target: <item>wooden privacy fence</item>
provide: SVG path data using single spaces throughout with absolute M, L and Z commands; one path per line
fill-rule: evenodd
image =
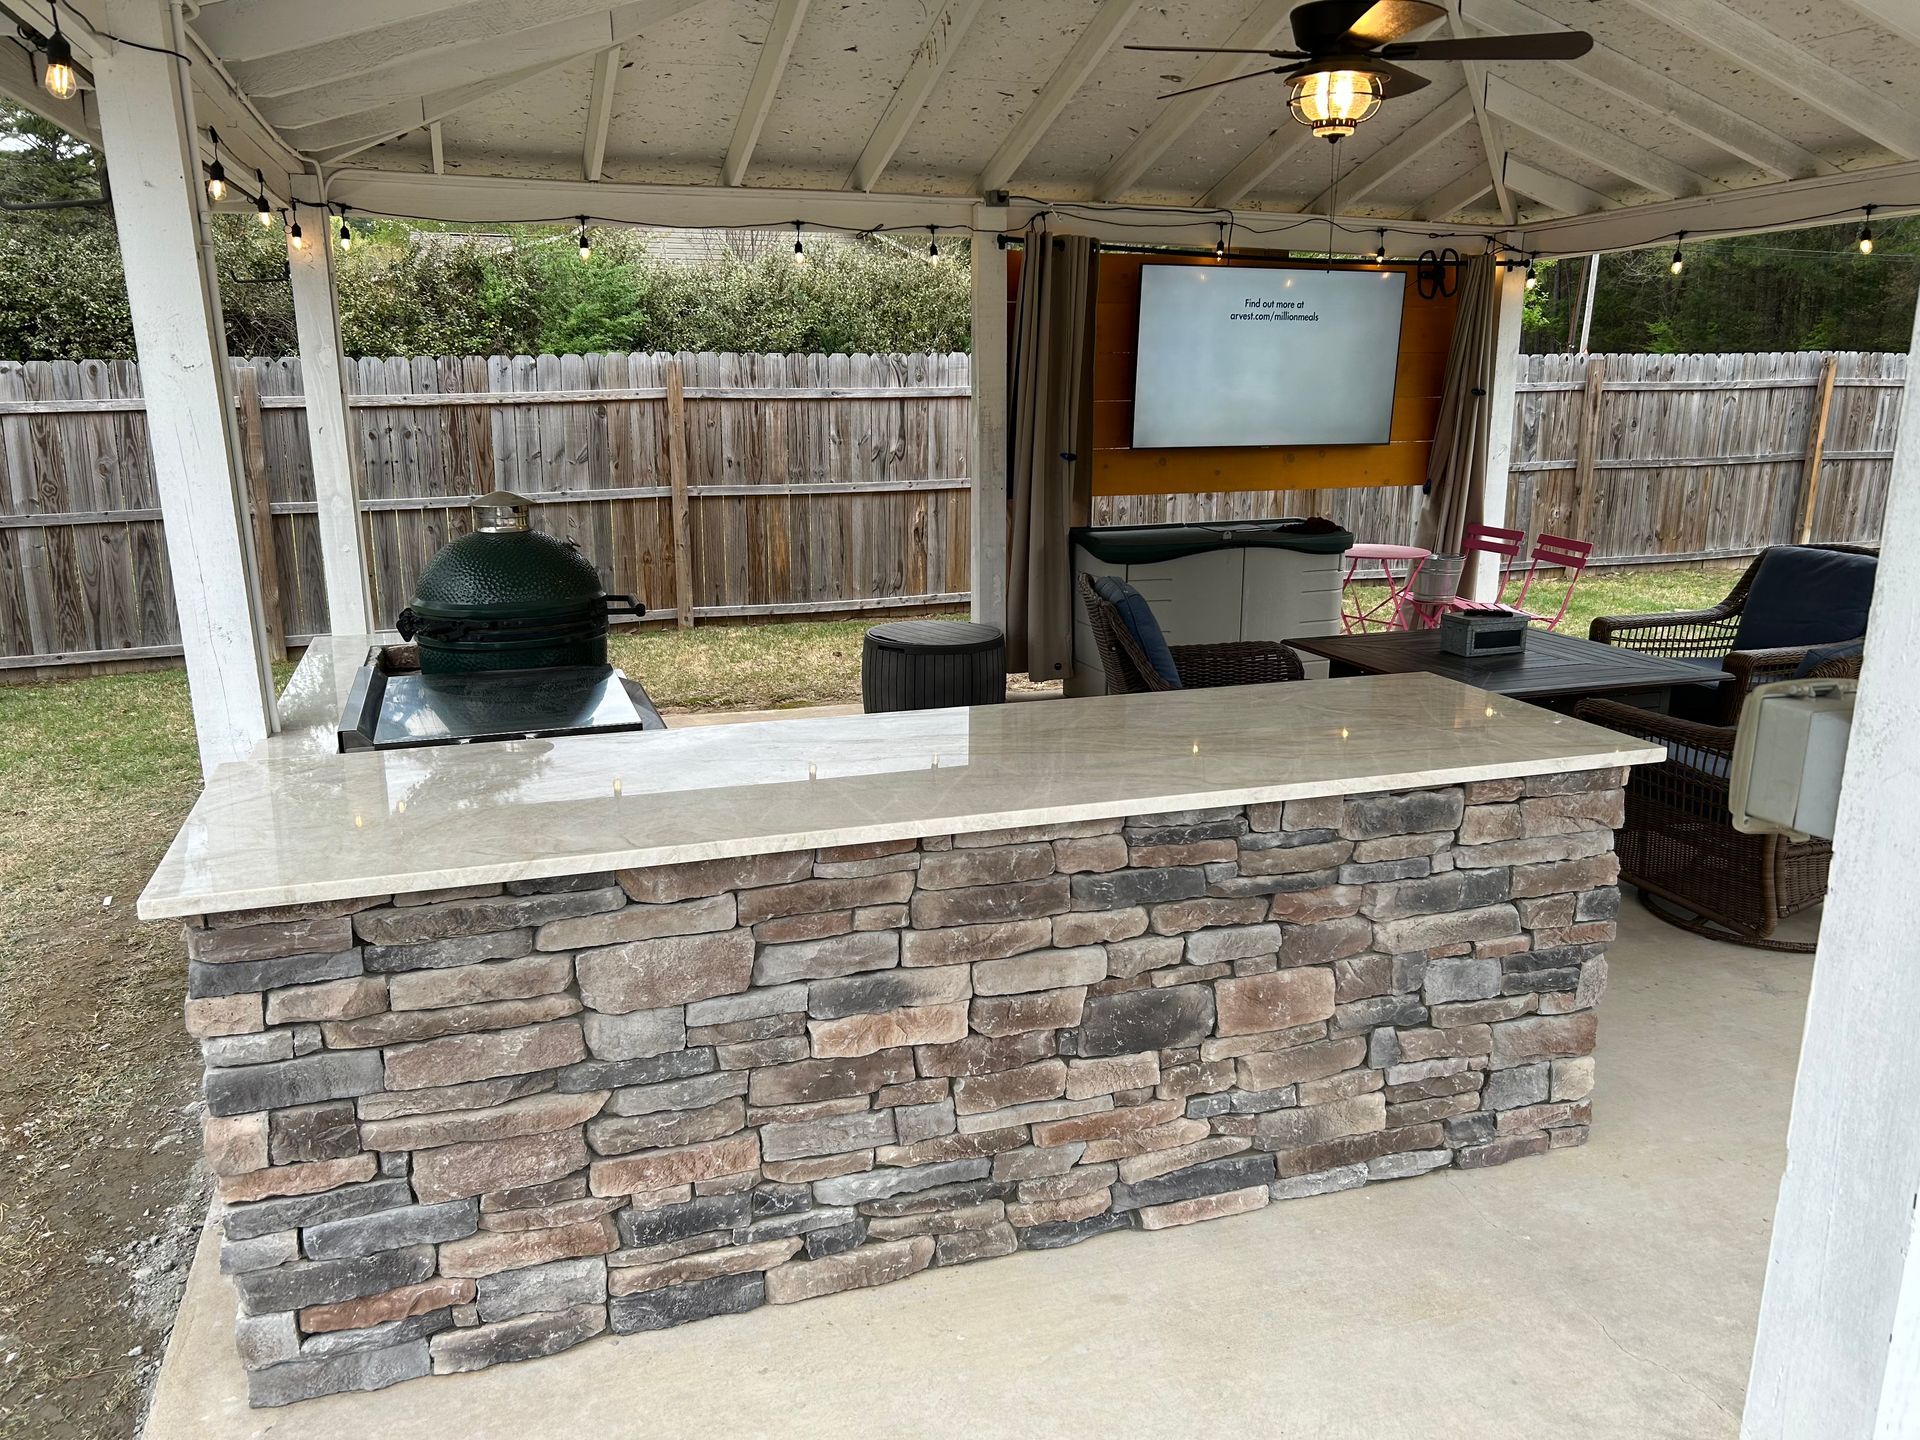
M 679 619 L 801 614 L 963 602 L 968 593 L 971 422 L 967 355 L 746 355 L 705 353 L 361 359 L 348 365 L 375 613 L 388 620 L 406 604 L 424 562 L 469 526 L 469 497 L 499 487 L 533 499 L 536 527 L 579 544 L 613 592 L 638 594 L 656 614 Z M 136 366 L 129 362 L 0 363 L 0 669 L 177 655 L 178 637 Z M 235 361 L 239 430 L 272 629 L 295 644 L 328 628 L 298 359 Z
M 538 527 L 579 542 L 609 586 L 676 618 L 793 615 L 960 602 L 968 592 L 970 424 L 967 356 L 601 355 L 363 359 L 349 366 L 376 615 L 396 615 L 427 558 L 468 525 L 467 498 L 497 486 L 533 497 Z M 1732 558 L 1797 539 L 1877 539 L 1907 361 L 1901 354 L 1526 357 L 1516 402 L 1509 523 L 1594 540 L 1597 564 Z M 136 367 L 129 362 L 0 363 L 0 670 L 177 655 L 178 638 Z M 236 362 L 240 438 L 270 607 L 279 634 L 296 643 L 327 628 L 298 360 Z M 1421 502 L 1417 487 L 1097 498 L 1094 520 L 1114 524 L 1327 513 L 1369 541 L 1411 538 Z
M 1540 355 L 1524 357 L 1516 402 L 1507 523 L 1533 535 L 1543 531 L 1591 540 L 1596 565 L 1744 557 L 1772 544 L 1814 539 L 1870 542 L 1878 538 L 1906 367 L 1902 354 L 1792 352 L 1713 355 Z M 1370 541 L 1405 542 L 1413 537 L 1422 501 L 1419 487 L 1103 498 L 1095 502 L 1098 523 L 1243 519 L 1266 515 L 1323 513 Z

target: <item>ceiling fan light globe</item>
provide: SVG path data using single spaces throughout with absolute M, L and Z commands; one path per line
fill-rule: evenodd
M 1352 134 L 1358 126 L 1378 110 L 1383 98 L 1383 85 L 1378 76 L 1362 70 L 1340 69 L 1317 71 L 1297 76 L 1291 82 L 1290 109 L 1295 119 L 1308 126 L 1316 136 L 1336 141 Z

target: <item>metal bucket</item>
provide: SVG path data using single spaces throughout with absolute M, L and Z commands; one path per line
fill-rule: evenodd
M 1465 554 L 1435 554 L 1428 557 L 1413 576 L 1410 589 L 1410 597 L 1417 602 L 1443 602 L 1457 597 L 1466 559 Z

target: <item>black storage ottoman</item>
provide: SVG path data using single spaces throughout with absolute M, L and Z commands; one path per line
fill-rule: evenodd
M 1005 645 L 1003 632 L 995 627 L 962 621 L 910 620 L 873 627 L 865 633 L 862 662 L 863 708 L 868 713 L 1004 703 L 1005 696 Z

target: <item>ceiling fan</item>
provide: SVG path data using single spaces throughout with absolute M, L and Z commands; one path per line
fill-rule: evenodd
M 1579 31 L 1407 41 L 1401 38 L 1445 17 L 1448 11 L 1429 0 L 1313 0 L 1294 9 L 1289 19 L 1298 49 L 1242 49 L 1200 46 L 1127 45 L 1127 50 L 1267 56 L 1285 64 L 1167 93 L 1161 100 L 1272 75 L 1288 77 L 1291 113 L 1317 135 L 1335 142 L 1353 133 L 1384 101 L 1424 88 L 1431 81 L 1393 62 L 1557 60 L 1578 59 L 1593 47 L 1592 35 Z

